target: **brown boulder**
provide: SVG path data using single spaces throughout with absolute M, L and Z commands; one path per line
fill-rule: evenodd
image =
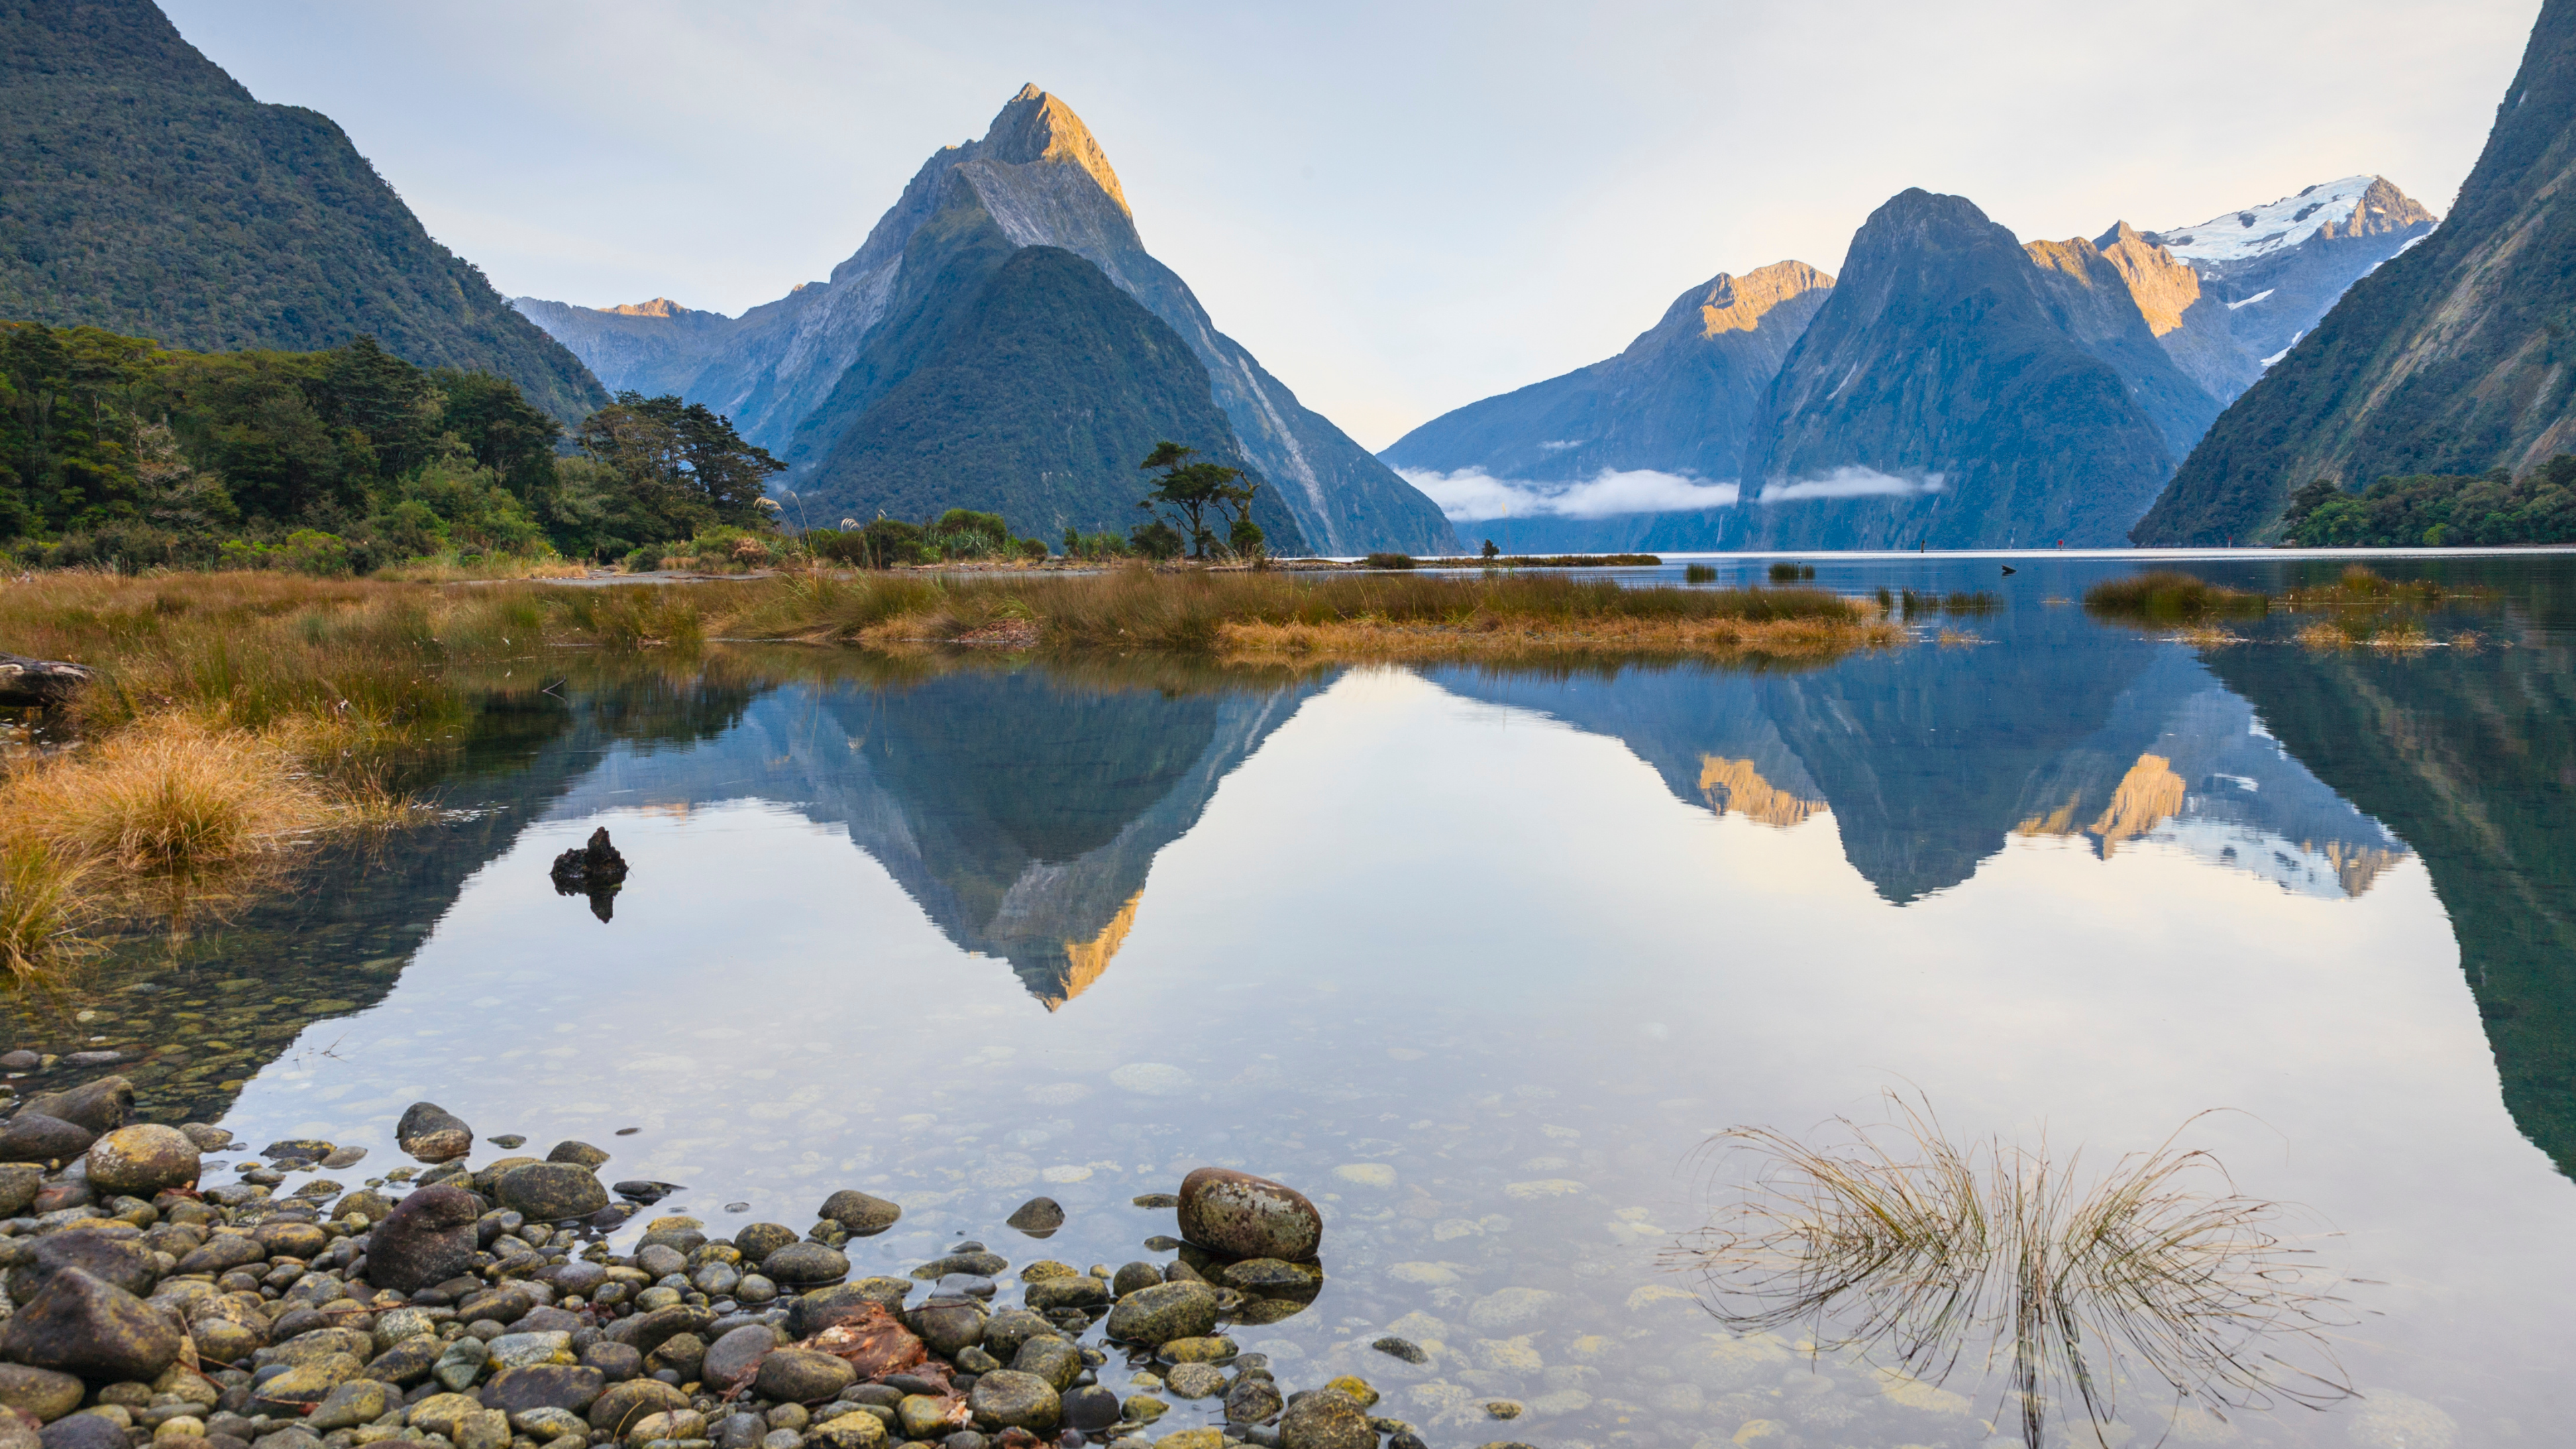
M 101 1381 L 152 1381 L 177 1357 L 182 1339 L 177 1325 L 134 1295 L 78 1267 L 63 1267 L 52 1273 L 40 1291 L 0 1329 L 0 1359 Z

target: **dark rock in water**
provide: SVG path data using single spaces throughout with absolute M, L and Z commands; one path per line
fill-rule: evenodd
M 62 1092 L 41 1094 L 29 1099 L 24 1110 L 79 1124 L 94 1134 L 101 1134 L 126 1125 L 134 1119 L 134 1087 L 130 1080 L 122 1076 L 110 1076 Z
M 1042 1238 L 1061 1228 L 1067 1219 L 1064 1210 L 1055 1200 L 1045 1197 L 1036 1197 L 1023 1204 L 1006 1219 L 1006 1225 L 1034 1237 Z
M 1006 1364 L 1014 1359 L 1026 1342 L 1055 1332 L 1054 1326 L 1039 1314 L 1026 1309 L 1012 1308 L 996 1313 L 987 1321 L 981 1343 L 984 1348 Z
M 1042 1313 L 1061 1308 L 1106 1308 L 1110 1302 L 1109 1286 L 1098 1279 L 1085 1276 L 1070 1276 L 1043 1280 L 1025 1285 L 1024 1299 L 1029 1309 Z
M 473 1145 L 473 1131 L 463 1120 L 432 1103 L 419 1101 L 407 1109 L 397 1124 L 397 1140 L 403 1151 L 424 1162 L 442 1163 L 468 1155 Z
M 79 1268 L 67 1266 L 54 1273 L 44 1287 L 0 1329 L 0 1359 L 98 1380 L 150 1382 L 176 1359 L 182 1340 L 175 1323 L 134 1295 Z
M 1180 1200 L 1177 1194 L 1167 1193 L 1148 1193 L 1135 1196 L 1131 1201 L 1134 1206 L 1148 1209 L 1169 1208 L 1178 1207 Z
M 476 1250 L 475 1224 L 479 1214 L 474 1196 L 460 1188 L 440 1184 L 414 1191 L 368 1234 L 367 1279 L 376 1288 L 412 1294 L 471 1270 Z
M 83 1126 L 29 1109 L 21 1112 L 0 1129 L 0 1160 L 15 1162 L 45 1162 L 66 1161 L 82 1155 L 97 1135 Z
M 1115 1392 L 1098 1384 L 1073 1389 L 1061 1396 L 1060 1404 L 1063 1421 L 1071 1428 L 1087 1432 L 1107 1429 L 1119 1421 L 1122 1414 L 1121 1402 Z
M 749 1263 L 759 1264 L 771 1253 L 798 1241 L 800 1236 L 785 1226 L 772 1223 L 753 1223 L 735 1231 L 733 1241 Z
M 1049 1336 L 1032 1338 L 1023 1344 L 1011 1361 L 1011 1370 L 1035 1375 L 1046 1380 L 1060 1392 L 1071 1388 L 1086 1366 L 1080 1349 L 1067 1339 Z
M 31 1301 L 60 1271 L 77 1268 L 140 1298 L 150 1292 L 157 1276 L 155 1258 L 139 1236 L 115 1237 L 108 1230 L 60 1231 L 38 1238 L 22 1252 L 21 1263 L 8 1274 L 10 1298 L 21 1305 Z
M 885 1231 L 903 1215 L 900 1206 L 860 1191 L 844 1189 L 831 1194 L 817 1210 L 817 1217 L 837 1222 L 855 1236 L 870 1236 Z
M 1239 1378 L 1225 1391 L 1224 1412 L 1227 1421 L 1238 1424 L 1260 1422 L 1279 1412 L 1283 1405 L 1282 1395 L 1274 1382 L 1249 1376 Z
M 590 1169 L 568 1163 L 534 1163 L 514 1168 L 500 1179 L 498 1196 L 503 1204 L 537 1222 L 557 1222 L 588 1216 L 608 1204 L 608 1193 Z
M 94 1415 L 75 1414 L 46 1424 L 39 1439 L 43 1449 L 129 1449 L 127 1433 L 110 1420 Z
M 200 1154 L 195 1144 L 175 1128 L 154 1124 L 140 1124 L 116 1129 L 98 1138 L 87 1151 L 87 1175 L 94 1191 L 148 1199 L 167 1188 L 194 1187 L 200 1171 Z
M 1139 1289 L 1164 1282 L 1164 1275 L 1160 1265 L 1138 1261 L 1124 1264 L 1117 1270 L 1112 1282 L 1112 1297 L 1123 1297 Z
M 1036 1434 L 1051 1434 L 1062 1420 L 1062 1404 L 1056 1387 L 1036 1375 L 1004 1369 L 979 1377 L 968 1395 L 968 1406 L 978 1424 L 989 1430 L 1017 1428 Z
M 546 1160 L 550 1163 L 568 1163 L 593 1170 L 608 1160 L 611 1154 L 594 1146 L 577 1140 L 567 1140 L 556 1145 L 549 1153 Z
M 595 915 L 605 923 L 613 918 L 613 900 L 626 878 L 628 868 L 624 857 L 612 845 L 606 827 L 596 828 L 584 848 L 564 851 L 552 862 L 551 879 L 559 896 L 587 895 Z
M 90 668 L 66 661 L 41 660 L 0 652 L 0 707 L 50 707 L 64 703 L 97 676 Z
M 1157 1346 L 1172 1339 L 1205 1336 L 1214 1331 L 1220 1303 L 1217 1291 L 1201 1282 L 1171 1282 L 1144 1288 L 1120 1298 L 1107 1318 L 1106 1331 L 1111 1338 Z
M 282 1168 L 305 1166 L 319 1161 L 336 1151 L 336 1144 L 316 1139 L 287 1139 L 273 1143 L 262 1149 L 260 1155 Z
M 483 1406 L 513 1415 L 539 1408 L 557 1408 L 576 1413 L 586 1412 L 605 1390 L 606 1380 L 598 1369 L 560 1364 L 544 1364 L 501 1370 L 479 1389 Z
M 1296 1401 L 1287 1405 L 1279 1426 L 1283 1449 L 1377 1449 L 1377 1435 L 1359 1402 L 1336 1389 L 1323 1389 L 1299 1395 Z
M 647 1180 L 627 1180 L 612 1184 L 614 1192 L 639 1204 L 649 1206 L 676 1192 L 685 1190 L 683 1185 Z
M 42 1062 L 41 1055 L 33 1050 L 21 1048 L 0 1055 L 0 1070 L 17 1071 L 30 1071 L 39 1068 Z
M 14 1364 L 0 1364 L 0 1405 L 31 1416 L 41 1423 L 48 1423 L 78 1409 L 85 1394 L 85 1386 L 77 1376 Z
M 984 1307 L 974 1299 L 958 1298 L 933 1298 L 911 1312 L 908 1325 L 935 1356 L 950 1357 L 965 1346 L 979 1342 L 987 1317 Z
M 1275 1181 L 1223 1168 L 1202 1167 L 1189 1174 L 1182 1184 L 1177 1208 L 1182 1238 L 1208 1250 L 1235 1258 L 1274 1258 L 1293 1262 L 1313 1260 L 1320 1244 L 1322 1221 L 1317 1209 L 1303 1195 Z
M 1416 1344 L 1400 1337 L 1386 1336 L 1372 1342 L 1371 1347 L 1409 1364 L 1421 1364 L 1427 1361 L 1427 1353 Z

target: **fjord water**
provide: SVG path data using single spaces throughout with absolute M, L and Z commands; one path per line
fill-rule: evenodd
M 461 817 L 378 853 L 326 860 L 295 896 L 202 928 L 175 957 L 135 952 L 62 1000 L 21 1004 L 20 1038 L 126 1049 L 148 1112 L 221 1121 L 251 1145 L 296 1135 L 370 1147 L 354 1180 L 395 1166 L 394 1116 L 427 1096 L 492 1134 L 609 1147 L 608 1176 L 684 1184 L 654 1211 L 804 1227 L 829 1190 L 865 1187 L 907 1207 L 894 1231 L 849 1246 L 861 1271 L 901 1273 L 967 1236 L 1024 1261 L 1128 1262 L 1172 1217 L 1128 1202 L 1210 1162 L 1284 1179 L 1324 1207 L 1326 1289 L 1302 1314 L 1233 1332 L 1294 1390 L 1357 1371 L 1435 1445 L 1728 1443 L 1831 1445 L 1976 1445 L 2006 1435 L 1997 1381 L 1968 1368 L 1935 1389 L 1781 1337 L 1726 1334 L 1657 1257 L 1708 1210 L 1717 1130 L 1875 1114 L 1882 1089 L 1923 1093 L 1955 1134 L 2004 1133 L 2103 1165 L 2190 1127 L 2245 1192 L 2297 1204 L 2317 1258 L 2347 1276 L 2355 1321 L 2335 1345 L 2360 1401 L 2175 1422 L 2177 1443 L 2402 1446 L 2554 1442 L 2571 1412 L 2562 1356 L 2576 1325 L 2576 857 L 2565 812 L 2576 783 L 2575 558 L 2383 560 L 2494 591 L 2435 622 L 2459 647 L 2314 653 L 2271 631 L 2216 649 L 2093 621 L 2067 601 L 2129 560 L 1818 561 L 1823 586 L 1996 590 L 2001 608 L 1948 621 L 1963 636 L 1805 669 L 1671 666 L 1248 672 L 1144 660 L 891 662 L 811 650 L 578 664 L 494 684 L 479 730 L 439 792 Z M 549 886 L 547 862 L 605 824 L 633 867 L 608 921 Z M 2254 558 L 2194 563 L 2215 579 L 2275 587 L 2341 566 Z M 1044 1243 L 1001 1224 L 1039 1192 L 1071 1214 Z M 2167 1427 L 2162 1394 L 2131 1384 L 2127 1418 L 2150 1442 Z M 1415 1367 L 1366 1347 L 1392 1331 L 1433 1350 Z M 1158 1431 L 1211 1419 L 1212 1405 L 1182 1402 Z M 1500 1397 L 1528 1406 L 1508 1425 L 1478 1407 Z

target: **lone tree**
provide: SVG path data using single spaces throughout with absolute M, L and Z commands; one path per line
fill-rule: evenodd
M 1179 532 L 1189 540 L 1192 557 L 1204 559 L 1217 537 L 1208 520 L 1212 511 L 1220 522 L 1230 507 L 1236 516 L 1229 536 L 1237 552 L 1257 551 L 1262 541 L 1261 531 L 1250 519 L 1250 509 L 1260 484 L 1239 485 L 1243 471 L 1206 461 L 1193 461 L 1197 450 L 1163 439 L 1139 468 L 1159 472 L 1154 488 L 1137 506 L 1161 518 L 1160 509 L 1170 509 Z

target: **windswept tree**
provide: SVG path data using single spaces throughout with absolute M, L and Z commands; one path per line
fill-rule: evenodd
M 1229 509 L 1235 514 L 1229 537 L 1236 553 L 1256 552 L 1262 543 L 1261 529 L 1250 521 L 1250 510 L 1260 482 L 1240 483 L 1244 471 L 1201 460 L 1195 449 L 1163 439 L 1139 468 L 1159 473 L 1153 490 L 1137 505 L 1163 521 L 1168 509 L 1169 520 L 1188 541 L 1192 557 L 1204 559 L 1217 537 L 1209 518 L 1222 521 Z
M 768 521 L 760 506 L 767 479 L 787 467 L 762 448 L 741 439 L 727 417 L 670 395 L 649 399 L 628 390 L 584 421 L 577 439 L 583 451 L 631 481 L 659 492 L 663 509 L 674 517 L 751 528 L 762 527 Z

